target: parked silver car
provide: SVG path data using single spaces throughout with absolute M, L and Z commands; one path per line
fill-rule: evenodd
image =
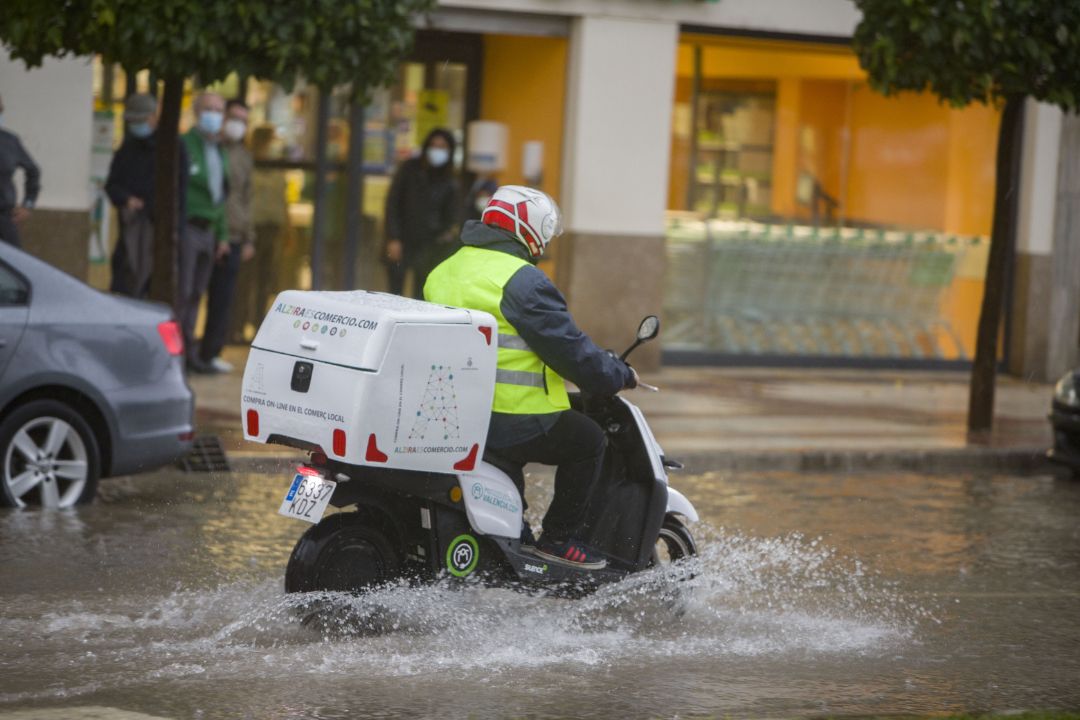
M 189 451 L 193 434 L 193 395 L 184 375 L 182 335 L 167 306 L 102 293 L 24 252 L 0 242 L 0 505 L 23 507 L 30 504 L 64 508 L 93 499 L 100 477 L 135 473 L 168 464 Z

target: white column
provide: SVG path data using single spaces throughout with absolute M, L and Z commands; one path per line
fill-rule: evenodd
M 1062 120 L 1062 111 L 1055 106 L 1038 103 L 1030 98 L 1026 103 L 1025 109 L 1017 239 L 1017 252 L 1038 255 L 1050 255 L 1053 250 L 1053 238 Z
M 592 16 L 575 18 L 571 25 L 561 197 L 567 231 L 611 235 L 663 235 L 666 204 L 678 27 L 674 21 L 647 21 Z
M 5 52 L 0 51 L 0 92 L 5 108 L 3 120 L 4 127 L 18 136 L 42 171 L 42 190 L 37 203 L 39 208 L 63 210 L 87 210 L 91 203 L 90 184 L 93 110 L 92 65 L 88 58 L 64 59 L 46 59 L 42 67 L 28 71 L 21 61 L 12 60 Z

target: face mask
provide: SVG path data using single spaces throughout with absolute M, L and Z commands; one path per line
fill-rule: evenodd
M 441 167 L 447 163 L 449 159 L 449 150 L 445 148 L 433 147 L 428 147 L 426 154 L 427 160 L 430 165 L 434 167 Z
M 198 118 L 198 127 L 205 135 L 217 135 L 221 130 L 223 122 L 223 113 L 219 111 L 208 111 L 200 112 Z
M 133 123 L 129 124 L 129 131 L 135 138 L 146 138 L 154 131 L 148 122 L 141 122 L 139 123 Z
M 246 131 L 246 122 L 236 119 L 230 119 L 224 122 L 224 134 L 227 139 L 235 142 L 240 141 L 245 137 Z

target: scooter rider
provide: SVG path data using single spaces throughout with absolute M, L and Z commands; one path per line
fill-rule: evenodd
M 467 221 L 461 233 L 462 248 L 432 271 L 423 290 L 426 301 L 486 311 L 498 320 L 498 349 L 495 394 L 487 441 L 487 450 L 504 464 L 513 464 L 517 482 L 523 485 L 521 468 L 530 461 L 557 466 L 554 497 L 543 520 L 543 533 L 532 552 L 546 560 L 588 569 L 603 569 L 607 560 L 580 540 L 588 500 L 599 477 L 607 438 L 595 421 L 570 407 L 564 377 L 589 394 L 612 394 L 637 385 L 637 373 L 615 355 L 598 347 L 575 323 L 560 292 L 535 265 L 552 239 L 562 233 L 561 214 L 554 200 L 544 193 L 526 186 L 500 186 L 488 203 L 480 219 Z

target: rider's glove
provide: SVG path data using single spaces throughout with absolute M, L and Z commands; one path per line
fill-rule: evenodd
M 625 389 L 632 389 L 638 386 L 639 379 L 638 374 L 634 368 L 628 363 L 625 364 L 630 371 L 630 378 L 626 382 L 624 386 Z

